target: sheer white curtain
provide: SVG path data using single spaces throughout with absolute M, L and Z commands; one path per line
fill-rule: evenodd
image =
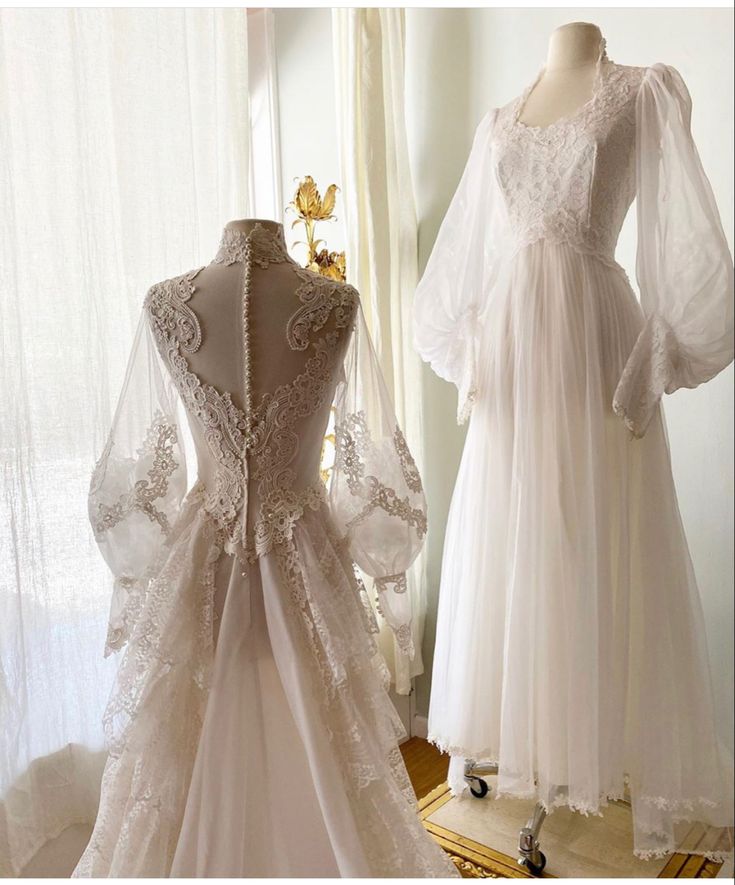
M 255 217 L 283 221 L 284 206 L 281 186 L 282 176 L 281 163 L 277 74 L 275 59 L 275 36 L 273 10 L 263 8 L 247 9 L 248 33 L 248 89 L 250 100 L 251 146 L 250 178 L 251 209 Z
M 420 362 L 412 347 L 411 305 L 417 281 L 417 224 L 408 157 L 404 110 L 404 13 L 402 9 L 339 9 L 333 10 L 333 38 L 338 134 L 348 261 L 348 278 L 361 292 L 365 313 L 400 423 L 420 469 L 423 465 Z M 396 692 L 408 694 L 412 677 L 424 671 L 420 653 L 425 609 L 425 557 L 422 553 L 408 575 L 414 613 L 413 636 L 416 653 L 413 660 L 388 644 L 388 633 L 384 630 L 381 639 L 396 681 Z
M 224 221 L 250 212 L 248 64 L 246 12 L 234 9 L 8 9 L 0 12 L 0 377 L 0 450 L 3 464 L 0 499 L 0 875 L 14 875 L 42 843 L 73 823 L 94 820 L 103 741 L 100 721 L 113 673 L 102 655 L 112 580 L 94 545 L 85 510 L 90 472 L 105 440 L 142 300 L 149 284 L 211 259 Z

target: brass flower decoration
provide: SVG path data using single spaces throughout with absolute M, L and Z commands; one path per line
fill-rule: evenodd
M 298 216 L 292 224 L 292 229 L 298 225 L 303 224 L 306 237 L 306 241 L 298 241 L 294 245 L 305 244 L 308 251 L 306 267 L 329 278 L 343 281 L 346 277 L 346 262 L 344 253 L 328 252 L 324 240 L 315 238 L 316 222 L 336 220 L 333 213 L 338 187 L 334 184 L 329 186 L 322 197 L 312 177 L 307 175 L 298 185 L 294 198 L 287 208 Z

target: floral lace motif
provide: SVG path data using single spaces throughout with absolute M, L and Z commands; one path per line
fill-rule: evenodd
M 654 313 L 648 319 L 624 368 L 613 399 L 613 410 L 621 418 L 634 438 L 643 437 L 664 392 L 668 392 L 676 376 L 679 348 L 674 332 L 666 321 L 659 315 Z
M 155 502 L 166 497 L 169 479 L 179 466 L 174 457 L 174 451 L 178 441 L 176 425 L 158 412 L 147 434 L 146 438 L 137 454 L 140 459 L 154 457 L 147 474 L 148 480 L 138 480 L 130 491 L 123 493 L 113 505 L 107 505 L 101 502 L 97 502 L 97 517 L 93 525 L 95 536 L 99 538 L 134 511 L 142 512 L 152 521 L 157 523 L 165 536 L 170 530 L 168 519 L 165 513 L 156 507 Z M 93 474 L 92 488 L 99 484 L 99 473 L 102 464 L 106 463 L 112 447 L 108 445 Z
M 296 295 L 302 304 L 290 320 L 287 327 L 287 339 L 290 347 L 295 350 L 305 350 L 309 346 L 311 333 L 320 331 L 333 315 L 338 328 L 343 328 L 352 322 L 358 295 L 357 291 L 351 286 L 323 277 L 314 278 L 314 274 L 299 268 L 295 271 L 302 281 L 302 285 L 296 290 Z
M 575 113 L 544 127 L 527 126 L 518 119 L 533 84 L 517 99 L 498 111 L 493 135 L 498 179 L 518 249 L 542 239 L 557 243 L 567 243 L 616 267 L 614 256 L 617 239 L 626 213 L 635 194 L 635 99 L 646 69 L 617 65 L 607 60 L 602 63 L 592 99 Z
M 396 427 L 393 438 L 395 449 L 398 455 L 402 471 L 407 487 L 412 491 L 416 493 L 423 493 L 423 487 L 421 477 L 403 434 L 400 428 Z
M 405 573 L 396 574 L 377 578 L 375 580 L 376 588 L 380 591 L 384 591 L 392 586 L 395 593 L 405 593 L 407 590 L 407 582 Z
M 348 532 L 369 517 L 375 509 L 380 508 L 389 515 L 397 517 L 416 529 L 419 539 L 425 535 L 427 528 L 427 517 L 422 508 L 412 506 L 408 498 L 400 498 L 395 489 L 385 486 L 375 475 L 366 475 L 365 467 L 373 445 L 364 413 L 360 411 L 346 415 L 335 427 L 335 443 L 336 453 L 334 469 L 342 472 L 353 495 L 365 501 L 363 507 L 347 524 Z M 408 468 L 412 474 L 416 469 L 409 452 L 410 464 Z

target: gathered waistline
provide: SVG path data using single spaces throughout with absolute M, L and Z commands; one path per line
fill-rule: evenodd
M 613 257 L 591 247 L 567 238 L 557 238 L 546 235 L 541 235 L 532 240 L 520 242 L 512 252 L 507 260 L 511 262 L 515 260 L 521 252 L 540 243 L 548 243 L 555 246 L 568 246 L 579 254 L 592 258 L 609 268 L 617 272 L 621 276 L 628 286 L 632 288 L 627 272 Z

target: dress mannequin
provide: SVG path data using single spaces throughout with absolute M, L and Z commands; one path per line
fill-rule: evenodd
M 600 59 L 604 57 L 604 42 L 601 31 L 596 25 L 582 22 L 573 22 L 557 28 L 551 35 L 546 63 L 525 102 L 519 118 L 520 122 L 528 126 L 545 127 L 564 117 L 571 115 L 592 97 Z

